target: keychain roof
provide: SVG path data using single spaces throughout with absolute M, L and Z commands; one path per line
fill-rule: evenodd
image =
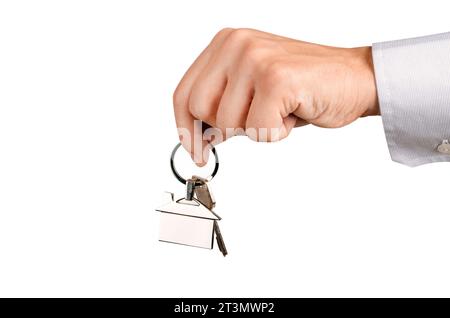
M 206 207 L 200 202 L 194 198 L 191 200 L 187 200 L 184 198 L 174 201 L 172 201 L 156 209 L 156 211 L 165 213 L 169 213 L 186 216 L 208 219 L 213 220 L 221 220 L 220 216 L 215 213 Z

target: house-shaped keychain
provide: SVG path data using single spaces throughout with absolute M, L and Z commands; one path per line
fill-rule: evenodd
M 227 254 L 225 246 L 217 223 L 221 218 L 216 214 L 201 203 L 198 199 L 194 198 L 190 200 L 183 198 L 176 200 L 173 199 L 173 195 L 171 195 L 171 201 L 156 209 L 160 214 L 160 226 L 159 239 L 160 241 L 180 244 L 210 249 L 213 249 L 214 236 L 216 236 L 219 248 L 224 255 Z
M 186 185 L 186 197 L 174 201 L 174 193 L 165 192 L 171 196 L 169 202 L 156 209 L 160 214 L 160 222 L 159 241 L 167 242 L 209 249 L 213 249 L 214 239 L 215 235 L 218 247 L 225 257 L 227 252 L 218 224 L 220 217 L 212 211 L 215 205 L 215 201 L 206 183 L 211 180 L 217 172 L 219 167 L 218 156 L 213 146 L 211 149 L 215 158 L 215 167 L 209 178 L 203 178 L 195 176 L 187 180 L 180 175 L 175 168 L 174 161 L 174 157 L 176 152 L 180 147 L 182 143 L 178 143 L 172 152 L 170 162 L 172 171 L 177 179 L 182 183 Z

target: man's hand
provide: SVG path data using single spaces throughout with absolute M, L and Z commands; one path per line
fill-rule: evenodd
M 185 74 L 174 93 L 174 110 L 180 137 L 183 145 L 198 165 L 203 165 L 207 162 L 208 142 L 216 144 L 236 134 L 245 134 L 256 141 L 275 141 L 286 137 L 294 127 L 310 123 L 318 126 L 331 128 L 344 126 L 362 116 L 379 114 L 374 74 L 370 47 L 350 48 L 341 48 L 325 46 L 299 41 L 250 29 L 224 29 L 218 33 Z M 212 127 L 205 132 L 205 127 L 195 127 L 196 119 Z

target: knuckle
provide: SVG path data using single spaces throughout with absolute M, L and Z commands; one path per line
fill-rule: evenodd
M 194 100 L 196 99 L 191 99 L 189 102 L 189 111 L 193 117 L 194 117 L 201 120 L 208 118 L 208 110 L 206 106 L 201 103 L 197 101 Z
M 243 29 L 239 28 L 241 29 L 234 29 L 230 31 L 227 38 L 227 42 L 233 45 L 238 45 L 246 42 L 251 36 L 251 31 L 247 29 Z
M 227 28 L 223 28 L 217 32 L 215 36 L 213 38 L 211 42 L 222 41 L 220 40 L 228 36 L 234 29 L 226 27 Z
M 196 91 L 191 92 L 191 93 L 190 99 L 189 97 L 188 108 L 189 112 L 196 118 L 200 119 L 203 117 L 203 113 L 204 111 L 199 98 L 198 99 Z
M 286 76 L 286 69 L 283 62 L 273 62 L 269 64 L 265 70 L 264 75 L 265 80 L 269 82 L 271 85 L 277 83 L 278 83 L 284 80 Z
M 189 103 L 188 107 L 189 111 L 194 118 L 204 121 L 209 121 L 212 117 L 212 113 L 213 109 L 212 108 L 209 104 L 207 99 L 205 95 L 201 93 L 202 91 L 203 90 L 196 89 L 192 91 L 191 96 L 189 99 Z
M 195 117 L 197 117 L 198 107 L 196 106 L 197 104 L 192 102 L 192 98 L 189 102 L 188 108 L 190 113 Z
M 180 108 L 183 103 L 184 99 L 184 95 L 181 90 L 179 86 L 178 86 L 173 93 L 172 100 L 173 98 L 173 104 L 175 108 Z
M 259 84 L 265 89 L 271 89 L 280 85 L 282 85 L 286 78 L 288 69 L 285 67 L 284 63 L 276 61 L 278 62 L 272 62 L 264 67 L 259 76 Z
M 242 67 L 254 69 L 255 68 L 261 64 L 262 56 L 262 51 L 260 45 L 254 40 L 249 40 L 245 45 L 242 51 L 241 58 L 241 65 Z
M 217 37 L 228 34 L 234 30 L 235 29 L 228 27 L 224 27 L 226 28 L 223 28 L 217 32 L 216 37 Z

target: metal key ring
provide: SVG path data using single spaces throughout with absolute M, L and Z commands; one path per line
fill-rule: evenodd
M 181 183 L 186 184 L 187 181 L 179 174 L 175 167 L 174 162 L 174 158 L 176 153 L 178 149 L 181 145 L 181 143 L 178 143 L 173 150 L 170 159 L 170 164 L 172 171 L 175 176 Z M 219 167 L 219 160 L 218 155 L 214 147 L 212 146 L 211 145 L 211 150 L 215 158 L 215 166 L 213 171 L 210 176 L 206 178 L 209 181 L 216 175 Z

